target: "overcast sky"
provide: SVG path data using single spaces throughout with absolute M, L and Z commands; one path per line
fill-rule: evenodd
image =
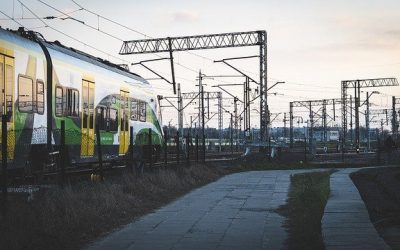
M 268 34 L 268 84 L 272 86 L 277 80 L 286 82 L 270 91 L 278 94 L 269 97 L 270 112 L 288 112 L 290 101 L 327 98 L 340 98 L 340 80 L 386 77 L 400 77 L 400 0 L 341 0 L 337 1 L 307 0 L 286 1 L 278 0 L 265 0 L 181 1 L 174 0 L 164 1 L 153 0 L 141 1 L 75 0 L 87 9 L 121 23 L 150 37 L 160 37 L 260 30 L 266 30 Z M 232 70 L 224 65 L 213 63 L 212 60 L 232 57 L 257 55 L 258 47 L 194 51 L 198 56 L 184 52 L 175 53 L 177 79 L 182 85 L 183 93 L 195 90 L 195 78 L 199 69 L 206 74 L 235 74 Z M 76 20 L 44 20 L 51 26 L 90 45 L 130 62 L 135 62 L 156 57 L 154 55 L 138 56 L 117 56 L 122 42 L 86 27 Z M 122 28 L 85 11 L 81 10 L 70 14 L 75 18 L 124 40 L 141 39 L 146 37 L 138 33 Z M 121 64 L 117 59 L 105 55 L 48 28 L 43 28 L 44 24 L 37 20 L 17 20 L 27 27 L 42 33 L 48 41 L 58 40 L 65 44 L 88 52 Z M 28 18 L 34 16 L 16 0 L 2 0 L 1 10 L 11 16 Z M 371 108 L 385 108 L 390 105 L 390 95 L 400 96 L 400 87 L 379 88 L 382 94 L 373 96 L 371 101 L 377 105 Z M 20 0 L 40 17 L 61 15 L 54 10 L 35 0 Z M 258 64 L 257 59 L 231 62 L 258 80 Z M 57 1 L 41 0 L 60 10 L 69 13 L 80 8 L 69 0 L 61 0 Z M 236 78 L 206 80 L 207 90 L 216 91 L 212 86 L 219 83 L 241 83 L 244 79 Z M 159 81 L 151 81 L 159 94 L 171 96 L 172 92 L 169 84 Z M 169 63 L 165 61 L 148 65 L 169 77 Z M 132 66 L 131 70 L 147 78 L 155 76 L 138 66 Z M 172 111 L 164 113 L 164 123 L 176 123 L 175 115 Z M 15 28 L 19 26 L 13 22 L 2 19 L 0 25 L 6 28 Z M 234 95 L 242 96 L 242 88 L 229 87 Z M 184 120 L 185 125 L 189 120 L 194 110 L 187 110 Z M 259 127 L 256 110 L 254 113 L 253 126 Z M 273 126 L 280 126 L 283 116 L 279 116 Z M 231 111 L 231 100 L 225 100 L 224 105 Z M 208 124 L 216 126 L 216 119 Z M 228 122 L 224 122 L 224 127 L 228 127 Z

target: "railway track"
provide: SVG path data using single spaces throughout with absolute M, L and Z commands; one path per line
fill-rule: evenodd
M 56 181 L 62 174 L 60 168 L 56 168 L 54 171 L 48 172 L 36 172 L 32 174 L 23 176 L 14 176 L 12 182 L 18 185 L 37 184 L 47 183 Z M 150 167 L 150 162 L 144 162 L 144 170 L 149 169 L 153 170 L 162 167 L 183 166 L 186 164 L 193 164 L 202 160 L 200 154 L 197 162 L 196 155 L 191 155 L 188 161 L 185 156 L 181 154 L 179 162 L 175 154 L 169 154 L 167 160 L 167 164 L 165 164 L 165 160 L 162 158 L 159 160 L 152 163 Z M 76 177 L 89 177 L 93 174 L 99 174 L 100 168 L 100 163 L 98 162 L 69 166 L 65 168 L 64 177 L 70 179 Z M 102 161 L 104 175 L 107 175 L 125 171 L 127 169 L 134 168 L 134 164 L 132 164 L 125 159 L 120 161 Z M 240 156 L 243 152 L 238 152 L 206 153 L 205 159 L 206 163 L 217 162 L 228 162 L 233 160 Z

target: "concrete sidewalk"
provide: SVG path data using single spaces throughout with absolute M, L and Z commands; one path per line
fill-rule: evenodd
M 284 218 L 273 211 L 286 202 L 291 174 L 306 171 L 302 171 L 262 171 L 238 173 L 226 176 L 217 181 L 192 192 L 151 214 L 147 215 L 116 232 L 93 244 L 89 249 L 277 249 L 281 248 L 287 236 L 285 230 L 281 226 Z
M 372 224 L 369 217 L 368 212 L 363 202 L 357 189 L 350 178 L 349 174 L 360 169 L 344 169 L 332 174 L 330 181 L 331 194 L 325 209 L 322 221 L 322 231 L 326 249 L 391 249 L 379 235 Z
M 283 249 L 287 233 L 282 226 L 285 219 L 273 211 L 286 202 L 290 181 L 290 175 L 294 174 L 322 170 L 288 170 L 286 171 L 258 171 L 238 173 L 226 176 L 215 182 L 195 190 L 153 213 L 149 214 L 113 233 L 93 243 L 88 249 Z M 327 249 L 389 249 L 385 242 L 380 238 L 370 221 L 365 206 L 349 176 L 354 169 L 345 169 L 335 173 L 331 177 L 331 196 L 327 204 L 322 222 L 322 231 L 325 245 Z

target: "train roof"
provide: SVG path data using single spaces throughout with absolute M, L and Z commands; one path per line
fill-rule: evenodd
M 96 57 L 84 52 L 71 47 L 67 47 L 60 42 L 56 40 L 57 41 L 52 42 L 45 40 L 43 36 L 39 33 L 30 31 L 27 31 L 23 28 L 19 28 L 18 30 L 4 29 L 0 25 L 0 31 L 8 32 L 8 33 L 18 37 L 21 39 L 27 39 L 36 43 L 37 43 L 37 40 L 41 40 L 44 45 L 48 48 L 58 51 L 62 53 L 90 63 L 114 72 L 120 74 L 130 77 L 139 78 L 143 80 L 142 83 L 148 84 L 148 82 L 144 80 L 141 76 L 132 72 L 120 65 L 112 63 L 110 61 L 102 59 L 103 58 Z

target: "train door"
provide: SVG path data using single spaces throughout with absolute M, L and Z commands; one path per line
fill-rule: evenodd
M 129 100 L 129 92 L 121 89 L 120 94 L 120 112 L 119 110 L 120 116 L 120 122 L 119 126 L 120 130 L 119 137 L 119 154 L 124 154 L 127 152 L 129 145 L 129 121 L 130 117 Z
M 0 84 L 1 88 L 0 101 L 0 111 L 1 115 L 7 114 L 7 153 L 8 159 L 12 160 L 14 157 L 15 142 L 14 129 L 14 58 L 0 53 Z M 1 129 L 0 130 L 0 139 L 1 137 Z M 1 127 L 1 121 L 0 126 Z
M 95 134 L 94 130 L 95 126 L 94 111 L 94 95 L 95 85 L 94 81 L 84 80 L 82 82 L 82 118 L 81 116 L 82 122 L 81 129 L 82 133 L 81 146 L 81 156 L 93 156 L 94 152 L 95 140 Z

